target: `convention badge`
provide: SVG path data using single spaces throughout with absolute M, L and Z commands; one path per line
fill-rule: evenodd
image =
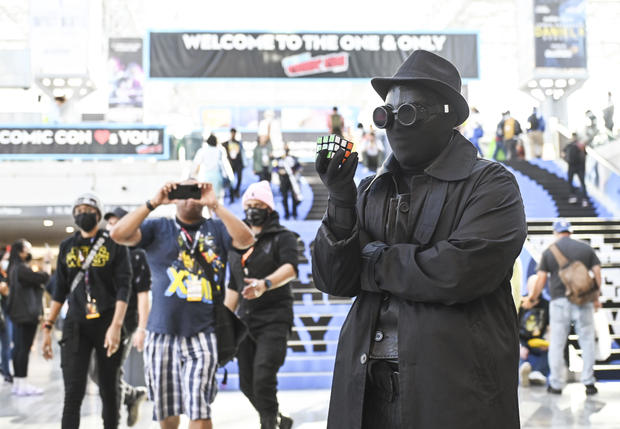
M 95 299 L 86 302 L 86 319 L 95 319 L 100 317 L 100 313 L 98 312 L 98 308 Z
M 317 139 L 317 143 L 316 156 L 318 157 L 319 152 L 322 150 L 328 150 L 327 157 L 329 160 L 334 156 L 335 152 L 341 148 L 345 150 L 345 155 L 341 163 L 343 163 L 348 159 L 352 152 L 353 147 L 353 143 L 341 137 L 333 134 L 326 136 L 322 136 Z
M 190 276 L 186 282 L 187 292 L 187 301 L 194 302 L 202 300 L 202 282 L 200 278 L 196 276 Z

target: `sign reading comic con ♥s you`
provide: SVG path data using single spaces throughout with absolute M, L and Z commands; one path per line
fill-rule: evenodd
M 476 33 L 406 33 L 379 34 L 339 33 L 258 33 L 228 32 L 150 32 L 148 36 L 148 51 L 149 59 L 148 74 L 150 78 L 366 78 L 377 76 L 391 76 L 409 54 L 418 48 L 431 51 L 453 62 L 463 78 L 478 79 L 478 42 Z
M 135 127 L 129 126 L 124 128 L 104 126 L 83 127 L 43 126 L 22 127 L 0 126 L 0 158 L 33 159 L 40 157 L 63 159 L 75 157 L 86 158 L 104 158 L 124 156 L 166 158 L 168 154 L 166 148 L 165 127 Z

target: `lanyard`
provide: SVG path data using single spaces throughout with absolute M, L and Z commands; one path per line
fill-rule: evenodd
M 199 230 L 196 232 L 195 237 L 192 237 L 187 230 L 179 225 L 182 232 L 181 236 L 185 245 L 187 250 L 189 251 L 191 255 L 194 255 L 196 248 L 201 237 L 201 231 Z
M 89 270 L 90 262 L 84 271 L 84 279 L 85 291 L 88 304 L 89 303 L 93 302 L 91 294 L 91 289 L 89 277 Z M 86 259 L 88 258 L 88 254 L 85 256 L 79 249 L 78 252 L 81 268 L 85 263 Z M 90 240 L 91 246 L 96 237 L 92 237 Z M 92 246 L 91 249 L 92 252 Z
M 253 252 L 254 250 L 254 246 L 252 246 L 242 255 L 241 260 L 241 265 L 244 269 L 245 268 L 247 260 Z

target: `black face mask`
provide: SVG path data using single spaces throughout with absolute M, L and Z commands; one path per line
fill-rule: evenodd
M 422 120 L 416 121 L 414 125 L 406 126 L 395 120 L 385 131 L 396 159 L 403 169 L 424 169 L 433 162 L 450 142 L 454 124 L 454 112 L 448 114 L 440 113 L 430 114 Z M 389 93 L 385 101 L 396 108 L 403 104 L 419 100 L 421 104 L 431 107 L 441 106 L 441 102 L 433 92 L 423 87 L 414 87 L 394 86 Z
M 32 259 L 32 254 L 28 253 L 30 254 L 27 254 L 25 258 L 25 262 L 30 262 Z
M 252 208 L 252 207 L 245 210 L 246 219 L 250 225 L 255 226 L 262 226 L 266 221 L 270 212 L 266 209 L 258 208 Z
M 97 223 L 97 213 L 81 213 L 74 216 L 74 220 L 77 226 L 81 229 L 86 232 L 90 232 L 96 227 Z

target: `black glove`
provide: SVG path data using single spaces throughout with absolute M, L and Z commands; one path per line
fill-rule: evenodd
M 358 162 L 358 154 L 355 152 L 351 153 L 347 160 L 342 164 L 345 153 L 345 149 L 339 149 L 330 160 L 327 157 L 329 150 L 325 149 L 320 151 L 316 159 L 315 164 L 316 169 L 322 181 L 328 189 L 330 199 L 338 206 L 343 207 L 354 207 L 357 199 L 357 190 L 353 178 L 355 174 Z

